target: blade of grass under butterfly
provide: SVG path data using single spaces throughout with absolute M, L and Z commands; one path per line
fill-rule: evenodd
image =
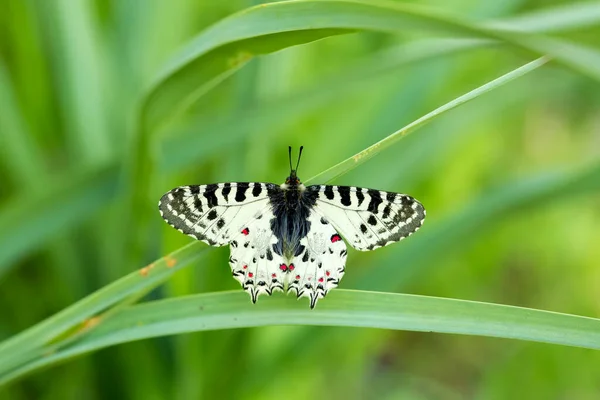
M 400 294 L 345 290 L 339 289 L 334 292 L 314 310 L 310 310 L 304 302 L 300 302 L 291 296 L 279 294 L 253 305 L 249 300 L 247 294 L 240 291 L 201 294 L 151 302 L 126 308 L 66 347 L 9 371 L 3 370 L 0 376 L 0 384 L 6 383 L 43 367 L 109 346 L 147 338 L 201 331 L 272 325 L 315 325 L 360 327 L 476 335 L 534 341 L 595 349 L 600 349 L 600 320 L 585 317 L 510 306 L 453 299 Z
M 24 358 L 43 354 L 42 348 L 58 338 L 64 341 L 73 335 L 78 334 L 83 330 L 88 329 L 100 322 L 100 318 L 92 318 L 102 312 L 126 298 L 139 293 L 146 293 L 146 291 L 159 285 L 171 276 L 176 271 L 190 264 L 201 256 L 203 245 L 198 242 L 194 242 L 172 253 L 137 271 L 133 272 L 90 295 L 69 307 L 19 334 L 0 343 L 0 371 L 5 371 L 22 362 Z

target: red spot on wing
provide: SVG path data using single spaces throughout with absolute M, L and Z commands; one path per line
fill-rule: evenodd
M 286 266 L 288 265 L 286 265 L 282 263 L 281 265 L 280 263 L 280 267 L 279 267 L 281 271 L 286 272 L 288 267 Z
M 296 275 L 295 279 L 298 280 L 300 279 L 300 275 Z
M 247 227 L 245 228 L 240 232 L 243 234 L 247 236 L 249 234 L 249 230 Z
M 324 278 L 322 277 L 318 279 L 319 282 L 323 282 L 324 280 Z
M 243 269 L 247 269 L 248 267 L 249 266 L 245 265 L 244 264 Z
M 276 273 L 272 273 L 272 278 L 276 278 Z
M 337 234 L 335 234 L 331 236 L 331 242 L 334 243 L 338 241 L 342 240 L 340 236 Z
M 330 271 L 326 271 L 326 276 L 330 276 Z
M 294 264 L 290 264 L 289 266 L 289 270 L 292 271 L 296 268 L 295 267 Z
M 251 271 L 249 274 L 248 272 L 248 277 L 251 278 L 253 277 L 253 273 Z

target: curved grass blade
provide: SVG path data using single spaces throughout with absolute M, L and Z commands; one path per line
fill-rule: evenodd
M 475 335 L 524 340 L 596 349 L 600 349 L 600 320 L 585 317 L 503 305 L 444 298 L 399 294 L 344 290 L 338 289 L 316 309 L 311 310 L 291 296 L 277 295 L 254 304 L 249 302 L 246 294 L 240 291 L 201 294 L 151 302 L 126 308 L 73 343 L 43 358 L 38 359 L 0 376 L 0 384 L 6 383 L 43 367 L 112 345 L 148 338 L 200 331 L 274 325 L 313 325 L 361 327 Z
M 556 60 L 596 79 L 600 79 L 600 66 L 587 64 L 589 60 L 576 54 L 563 54 L 561 45 L 553 46 L 551 39 L 545 38 L 542 43 L 538 43 L 538 36 L 474 25 L 457 18 L 414 5 L 375 1 L 365 2 L 344 0 L 338 1 L 315 0 L 278 2 L 253 7 L 224 19 L 201 33 L 168 63 L 145 98 L 143 110 L 144 125 L 154 127 L 168 116 L 176 114 L 254 56 L 273 52 L 291 46 L 305 43 L 334 35 L 358 31 L 399 32 L 410 30 L 425 30 L 475 38 L 496 40 L 539 56 L 549 54 Z
M 323 182 L 328 182 L 346 173 L 366 161 L 380 152 L 396 143 L 405 136 L 420 127 L 431 121 L 440 115 L 482 95 L 513 80 L 526 74 L 546 64 L 550 59 L 542 57 L 512 71 L 449 102 L 427 114 L 362 151 L 351 157 L 339 163 L 319 174 L 307 180 L 307 183 L 312 181 Z
M 583 2 L 577 3 L 562 4 L 547 8 L 536 10 L 519 15 L 488 22 L 484 25 L 493 29 L 537 33 L 562 32 L 572 30 L 576 30 L 597 25 L 600 21 L 600 3 L 596 2 Z
M 229 113 L 215 116 L 211 115 L 195 119 L 189 125 L 161 140 L 160 149 L 163 154 L 159 161 L 158 169 L 165 173 L 178 171 L 228 145 L 236 143 L 239 139 L 249 134 L 256 140 L 286 124 L 293 124 L 295 120 L 304 116 L 339 98 L 346 93 L 370 84 L 373 78 L 388 74 L 404 66 L 424 62 L 436 58 L 455 54 L 480 47 L 485 44 L 490 45 L 494 42 L 469 39 L 422 40 L 382 51 L 376 54 L 372 54 L 355 64 L 346 71 L 326 78 L 309 88 L 286 98 L 264 102 L 248 110 L 244 110 L 233 119 Z M 213 136 L 212 132 L 223 132 L 227 134 Z M 255 131 L 249 131 L 251 126 L 261 127 Z M 209 135 L 212 140 L 206 140 Z M 201 132 L 197 129 L 202 126 Z
M 191 123 L 189 127 L 169 136 L 160 147 L 164 152 L 159 169 L 167 173 L 179 170 L 225 146 L 233 143 L 248 132 L 247 126 L 263 126 L 260 130 L 251 133 L 255 137 L 277 128 L 267 128 L 273 125 L 277 126 L 320 107 L 343 92 L 365 81 L 392 71 L 409 64 L 495 44 L 493 40 L 471 39 L 425 39 L 370 55 L 337 77 L 331 77 L 309 89 L 288 99 L 278 99 L 276 107 L 268 103 L 253 108 L 236 117 L 235 124 L 231 124 L 231 119 L 229 115 L 208 119 L 204 118 Z M 593 3 L 581 3 L 549 8 L 485 23 L 484 26 L 495 29 L 536 33 L 553 32 L 561 32 L 586 26 L 593 26 L 600 23 L 600 5 Z M 227 135 L 220 135 L 207 143 L 204 132 L 227 132 Z M 198 126 L 203 126 L 202 132 L 198 132 Z
M 28 359 L 39 357 L 46 353 L 50 343 L 67 341 L 96 325 L 102 319 L 98 315 L 108 310 L 131 296 L 137 297 L 156 287 L 170 277 L 173 273 L 195 261 L 204 253 L 200 250 L 205 247 L 198 242 L 194 242 L 145 267 L 135 271 L 90 295 L 44 321 L 5 341 L 0 344 L 0 374 L 24 362 Z

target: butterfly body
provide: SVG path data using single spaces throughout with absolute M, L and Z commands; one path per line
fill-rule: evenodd
M 347 248 L 342 236 L 358 251 L 372 250 L 400 240 L 415 232 L 422 225 L 425 215 L 424 207 L 410 196 L 396 193 L 346 186 L 319 185 L 303 186 L 293 169 L 284 184 L 239 182 L 178 187 L 166 193 L 159 202 L 159 209 L 166 222 L 183 233 L 213 246 L 230 245 L 231 252 L 229 262 L 234 277 L 250 295 L 254 303 L 261 294 L 271 295 L 273 291 L 292 291 L 299 297 L 309 297 L 311 308 L 333 288 L 337 286 L 345 271 Z
M 308 218 L 315 203 L 316 197 L 311 193 L 306 191 L 305 185 L 293 181 L 292 183 L 285 183 L 272 189 L 269 193 L 269 200 L 273 213 L 274 217 L 271 221 L 271 228 L 278 241 L 274 249 L 276 253 L 284 257 L 287 261 L 291 262 L 293 258 L 301 254 L 303 247 L 300 242 L 307 235 L 310 228 L 310 223 Z

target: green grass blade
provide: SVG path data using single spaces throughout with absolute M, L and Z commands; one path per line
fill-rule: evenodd
M 160 141 L 161 154 L 158 169 L 165 173 L 175 172 L 191 165 L 228 145 L 232 145 L 247 135 L 252 135 L 253 140 L 257 140 L 287 124 L 292 124 L 296 121 L 348 93 L 370 85 L 372 81 L 386 74 L 392 73 L 402 67 L 416 63 L 424 63 L 432 59 L 451 55 L 480 47 L 494 42 L 469 39 L 422 40 L 382 51 L 357 62 L 346 70 L 334 76 L 328 76 L 310 87 L 289 97 L 263 102 L 246 110 L 241 110 L 233 121 L 229 112 L 196 119 Z M 213 132 L 223 132 L 228 134 L 214 136 Z M 252 126 L 261 128 L 251 131 L 247 130 Z M 202 126 L 200 132 L 197 126 Z
M 0 152 L 3 162 L 12 173 L 15 180 L 21 185 L 33 188 L 39 184 L 39 178 L 38 171 L 43 170 L 43 157 L 32 137 L 27 127 L 24 119 L 18 105 L 8 72 L 0 60 L 0 133 Z
M 324 171 L 316 176 L 309 179 L 305 182 L 328 182 L 340 176 L 363 163 L 385 149 L 391 146 L 410 133 L 433 120 L 444 113 L 457 107 L 534 70 L 546 64 L 549 60 L 546 58 L 539 58 L 465 94 L 442 106 L 434 110 L 362 151 Z
M 70 340 L 73 335 L 78 335 L 90 326 L 89 319 L 119 303 L 128 297 L 145 292 L 159 285 L 180 269 L 187 266 L 201 256 L 203 245 L 198 242 L 194 242 L 158 260 L 153 264 L 131 273 L 94 293 L 44 321 L 5 341 L 0 344 L 0 371 L 5 371 L 22 362 L 24 358 L 39 356 L 45 352 L 41 349 L 59 337 L 63 340 Z
M 596 349 L 600 349 L 600 320 L 585 317 L 503 305 L 452 299 L 400 294 L 342 290 L 336 290 L 314 310 L 309 309 L 305 301 L 296 301 L 294 297 L 280 294 L 262 299 L 256 304 L 251 304 L 246 293 L 239 291 L 202 294 L 151 302 L 126 308 L 73 343 L 44 358 L 36 360 L 16 370 L 0 375 L 0 384 L 6 383 L 25 374 L 58 362 L 109 346 L 141 339 L 199 331 L 273 325 L 314 325 L 360 327 L 476 335 L 532 341 Z
M 600 66 L 588 66 L 586 60 L 572 54 L 563 54 L 559 45 L 553 47 L 551 39 L 544 39 L 544 43 L 538 43 L 538 37 L 473 25 L 452 16 L 443 15 L 424 8 L 412 5 L 387 2 L 329 1 L 293 1 L 273 3 L 250 8 L 223 20 L 201 33 L 185 48 L 169 62 L 148 94 L 144 103 L 144 120 L 147 126 L 155 126 L 164 121 L 166 117 L 176 114 L 254 56 L 272 52 L 295 45 L 309 42 L 332 35 L 363 30 L 368 31 L 399 32 L 418 29 L 471 37 L 498 40 L 518 49 L 524 49 L 538 56 L 549 53 L 557 60 L 595 78 L 600 77 Z
M 247 133 L 247 126 L 259 126 L 263 128 L 251 134 L 254 138 L 274 129 L 285 121 L 299 117 L 334 99 L 343 92 L 365 81 L 393 71 L 408 64 L 491 45 L 495 41 L 476 39 L 429 39 L 419 41 L 397 48 L 388 49 L 376 55 L 371 55 L 341 74 L 314 85 L 314 88 L 295 95 L 289 99 L 278 99 L 277 106 L 269 103 L 262 104 L 237 116 L 234 125 L 228 115 L 208 120 L 204 119 L 191 123 L 189 127 L 170 135 L 161 146 L 163 153 L 159 170 L 166 172 L 173 172 L 183 168 L 225 146 L 234 143 Z M 535 33 L 561 32 L 586 26 L 594 26 L 600 24 L 600 6 L 595 3 L 580 3 L 548 8 L 485 23 L 484 26 L 494 29 Z M 206 138 L 211 132 L 227 132 L 227 135 L 220 135 L 207 143 Z M 199 133 L 197 126 L 204 127 Z
M 105 88 L 107 83 L 104 74 L 106 70 L 104 63 L 106 58 L 102 53 L 102 47 L 99 41 L 99 30 L 94 19 L 93 8 L 88 2 L 73 3 L 67 0 L 40 3 L 40 15 L 50 30 L 47 34 L 52 35 L 53 40 L 48 41 L 50 59 L 53 64 L 57 80 L 65 83 L 57 86 L 59 98 L 64 112 L 65 129 L 72 156 L 77 158 L 78 165 L 102 165 L 110 160 L 113 147 L 110 142 L 106 108 Z
M 7 271 L 8 267 L 25 254 L 53 237 L 57 232 L 79 223 L 92 215 L 114 197 L 117 189 L 118 172 L 114 166 L 74 176 L 69 176 L 63 183 L 45 182 L 51 186 L 46 192 L 34 195 L 28 195 L 21 199 L 17 199 L 6 205 L 0 214 L 0 277 Z
M 575 3 L 563 4 L 545 9 L 537 10 L 512 17 L 486 23 L 486 26 L 495 29 L 536 33 L 562 32 L 570 30 L 576 30 L 597 25 L 600 21 L 600 3 L 596 2 L 583 2 L 581 3 Z

